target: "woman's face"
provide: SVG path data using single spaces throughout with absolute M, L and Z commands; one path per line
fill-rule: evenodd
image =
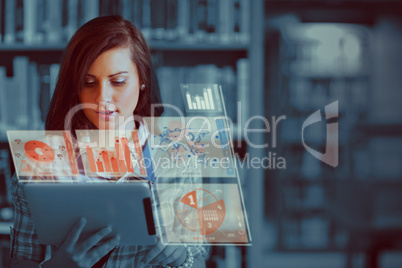
M 137 105 L 140 91 L 140 83 L 136 64 L 133 63 L 131 53 L 129 48 L 115 48 L 107 51 L 100 55 L 91 66 L 85 78 L 84 86 L 79 95 L 80 104 L 96 104 L 91 106 L 97 108 L 84 108 L 83 111 L 87 118 L 99 129 L 108 129 L 117 128 L 133 115 L 133 112 Z

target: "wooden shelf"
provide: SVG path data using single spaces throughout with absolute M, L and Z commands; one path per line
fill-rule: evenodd
M 244 43 L 223 43 L 219 44 L 213 43 L 178 42 L 172 41 L 173 42 L 161 41 L 151 41 L 149 45 L 152 51 L 248 51 L 248 44 Z M 17 43 L 13 44 L 0 44 L 0 52 L 19 52 L 24 51 L 28 52 L 43 51 L 63 51 L 66 45 L 65 43 L 45 44 L 39 44 L 29 45 L 21 43 Z

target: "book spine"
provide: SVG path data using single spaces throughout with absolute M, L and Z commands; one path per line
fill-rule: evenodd
M 246 43 L 250 42 L 250 4 L 249 0 L 240 0 L 240 9 L 241 7 L 240 14 L 240 41 Z
M 74 34 L 78 27 L 78 18 L 77 14 L 78 8 L 78 0 L 68 0 L 68 7 L 67 14 L 68 12 L 67 19 L 66 34 L 67 40 L 70 40 L 71 38 Z
M 5 3 L 4 1 L 6 0 L 0 0 L 0 45 L 3 41 L 4 31 L 4 21 L 5 16 L 4 15 Z
M 133 2 L 133 22 L 138 28 L 142 28 L 143 26 L 143 17 L 142 19 L 143 11 L 143 0 L 138 0 Z
M 177 39 L 178 35 L 177 31 L 178 21 L 178 0 L 167 0 L 167 5 L 166 28 L 165 39 L 169 40 L 173 40 Z
M 233 32 L 234 26 L 233 27 L 234 22 L 233 17 L 233 8 L 234 6 L 232 2 L 234 0 L 221 0 L 219 3 L 219 27 L 218 32 L 220 37 L 220 41 L 223 43 L 229 43 L 231 40 Z
M 177 28 L 178 38 L 183 39 L 189 35 L 190 31 L 189 25 L 190 23 L 190 4 L 188 0 L 179 0 L 178 5 L 178 17 Z
M 206 37 L 207 29 L 207 0 L 198 0 L 197 2 L 196 0 L 195 15 L 195 30 L 194 32 L 196 41 L 204 41 Z
M 8 112 L 7 115 L 7 127 L 12 129 L 13 127 L 14 129 L 17 124 L 18 119 L 20 112 L 19 114 L 19 109 L 14 109 L 12 110 L 8 108 L 15 107 L 20 107 L 19 104 L 18 87 L 15 81 L 15 77 L 7 77 L 5 80 L 6 96 Z
M 207 5 L 207 23 L 206 28 L 207 36 L 207 40 L 212 43 L 218 42 L 217 28 L 218 24 L 219 13 L 218 12 L 218 1 L 216 0 L 208 0 Z
M 85 23 L 93 19 L 94 18 L 99 16 L 99 0 L 85 0 L 83 3 L 83 23 Z
M 42 122 L 45 122 L 49 105 L 50 99 L 50 80 L 49 69 L 49 65 L 39 65 L 40 86 L 40 104 L 41 116 Z
M 34 40 L 35 43 L 43 43 L 45 40 L 47 23 L 47 19 L 45 16 L 47 15 L 46 11 L 45 0 L 36 0 L 37 5 L 35 9 L 36 11 L 36 15 L 35 13 L 36 18 L 36 22 L 35 24 L 36 26 Z
M 67 29 L 68 23 L 68 12 L 69 14 L 68 5 L 68 0 L 61 0 L 62 2 L 62 12 L 61 17 L 62 22 L 63 36 L 62 35 L 63 41 L 67 41 L 68 39 L 68 31 L 67 33 L 68 27 Z
M 23 40 L 24 38 L 24 43 L 29 44 L 35 43 L 34 42 L 34 38 L 36 29 L 36 25 L 35 11 L 37 4 L 35 0 L 24 0 L 23 5 L 23 21 L 24 27 L 23 25 L 24 31 L 24 35 Z
M 4 42 L 9 44 L 15 42 L 15 0 L 5 0 L 5 25 Z
M 235 41 L 239 41 L 240 37 L 240 29 L 241 15 L 240 4 L 240 0 L 233 0 L 233 31 L 234 35 L 233 36 L 235 39 Z
M 134 5 L 133 1 L 129 0 L 122 0 L 120 4 L 120 9 L 121 9 L 120 13 L 125 19 L 130 21 L 133 22 L 133 5 Z
M 24 1 L 22 0 L 16 0 L 15 7 L 15 41 L 18 42 L 23 42 L 24 40 Z
M 114 0 L 116 1 L 108 1 L 108 7 L 109 5 L 108 11 L 108 15 L 119 15 L 119 10 L 120 2 L 122 1 L 118 0 Z
M 109 6 L 108 0 L 99 0 L 99 12 L 100 16 L 107 16 L 109 13 L 108 14 L 109 8 L 108 4 Z
M 13 89 L 17 92 L 19 101 L 17 122 L 16 122 L 19 127 L 24 128 L 28 125 L 28 73 L 29 59 L 26 57 L 18 56 L 13 59 L 13 67 L 14 77 L 17 84 L 17 88 Z
M 143 17 L 142 23 L 143 29 L 142 27 L 142 32 L 144 36 L 147 40 L 150 40 L 152 36 L 151 19 L 151 0 L 143 0 L 143 14 L 142 19 Z
M 57 43 L 62 41 L 62 22 L 61 18 L 62 10 L 61 11 L 62 4 L 61 0 L 50 0 L 46 1 L 48 17 L 49 19 L 49 24 L 47 36 L 47 41 L 53 43 Z
M 163 39 L 165 35 L 166 23 L 166 8 L 167 4 L 166 1 L 168 0 L 152 0 L 150 1 L 151 7 L 151 22 L 152 34 L 152 38 L 156 40 L 161 40 Z
M 7 80 L 6 73 L 6 68 L 2 66 L 0 66 L 0 129 L 7 129 L 7 121 L 8 105 L 6 91 L 7 90 L 6 85 L 6 78 Z M 1 138 L 5 137 L 5 133 L 0 133 Z
M 198 0 L 189 0 L 189 24 L 189 30 L 188 34 L 185 39 L 186 41 L 191 42 L 195 41 L 195 33 L 197 32 L 198 22 L 196 14 L 197 16 L 197 8 Z
M 32 93 L 32 97 L 31 101 L 32 105 L 32 120 L 33 124 L 32 129 L 40 129 L 41 127 L 41 116 L 39 103 L 40 95 L 40 86 L 39 75 L 37 65 L 35 62 L 31 62 L 29 67 L 30 81 L 29 86 L 30 84 L 30 90 Z

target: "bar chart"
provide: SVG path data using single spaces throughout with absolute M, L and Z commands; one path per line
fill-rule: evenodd
M 86 131 L 77 136 L 87 136 L 87 142 L 83 143 L 85 147 L 86 159 L 88 161 L 84 161 L 84 167 L 86 175 L 90 177 L 96 176 L 101 173 L 111 176 L 121 176 L 127 173 L 133 173 L 145 177 L 147 173 L 144 162 L 142 149 L 139 140 L 137 131 L 132 131 L 130 140 L 130 142 L 126 136 L 119 137 L 115 137 L 113 145 L 108 147 L 101 147 L 93 144 L 94 140 L 96 140 L 96 131 L 91 131 L 91 133 Z
M 187 111 L 192 112 L 205 112 L 209 113 L 214 112 L 221 112 L 222 110 L 220 93 L 217 85 L 211 84 L 181 84 L 185 104 Z

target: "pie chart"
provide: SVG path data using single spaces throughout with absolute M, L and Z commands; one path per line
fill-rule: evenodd
M 208 190 L 198 188 L 185 194 L 181 199 L 177 209 L 176 210 L 176 215 L 178 219 L 183 226 L 191 231 L 199 233 L 201 235 L 207 235 L 216 231 L 222 224 L 225 218 L 225 205 L 223 200 L 219 200 Z
M 55 155 L 55 154 L 52 148 L 48 145 L 47 144 L 40 141 L 35 140 L 31 140 L 25 144 L 24 149 L 26 155 L 29 159 L 34 161 L 43 163 L 48 164 L 53 162 Z

